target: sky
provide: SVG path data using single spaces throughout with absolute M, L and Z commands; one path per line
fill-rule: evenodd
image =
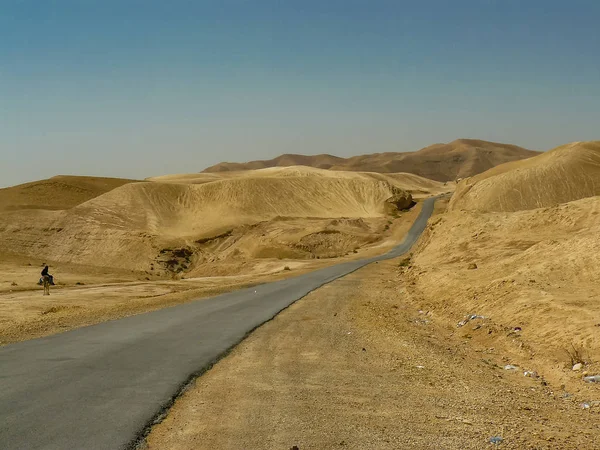
M 477 138 L 546 150 L 568 142 L 600 139 L 600 2 L 593 0 L 436 0 L 210 0 L 0 0 L 0 187 L 62 174 L 143 178 L 162 174 L 198 172 L 217 162 L 268 159 L 284 153 L 352 155 L 388 151 L 414 151 L 431 144 L 462 138 Z

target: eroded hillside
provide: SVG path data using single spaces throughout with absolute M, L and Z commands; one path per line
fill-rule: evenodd
M 124 185 L 65 210 L 24 209 L 6 212 L 0 219 L 0 251 L 52 261 L 149 272 L 154 276 L 228 274 L 253 269 L 253 261 L 271 259 L 303 259 L 339 257 L 392 237 L 391 221 L 398 210 L 411 207 L 410 195 L 402 187 L 409 188 L 418 196 L 444 190 L 447 186 L 411 175 L 395 174 L 391 175 L 342 173 L 312 169 L 306 167 L 250 172 L 228 177 L 175 176 Z M 392 198 L 398 200 L 395 205 L 385 201 Z
M 524 162 L 499 167 L 460 184 L 451 202 L 451 210 L 431 224 L 406 273 L 414 296 L 428 308 L 453 318 L 458 325 L 468 315 L 485 316 L 463 326 L 456 326 L 458 332 L 498 364 L 514 364 L 522 371 L 533 371 L 551 381 L 556 388 L 562 385 L 570 392 L 593 397 L 589 385 L 582 382 L 582 373 L 595 374 L 600 372 L 600 341 L 598 337 L 598 319 L 600 312 L 600 202 L 598 187 L 600 162 L 598 142 L 571 144 Z M 584 364 L 580 371 L 571 370 L 575 360 Z

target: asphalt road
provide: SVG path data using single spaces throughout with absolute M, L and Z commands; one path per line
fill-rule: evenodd
M 251 331 L 299 299 L 323 285 L 376 261 L 397 257 L 409 250 L 424 229 L 433 209 L 435 199 L 428 199 L 403 243 L 385 255 L 341 264 L 288 279 L 152 312 L 98 324 L 55 335 L 0 347 L 0 449 L 28 450 L 45 449 L 107 450 L 131 448 L 154 418 L 168 407 L 184 385 L 192 378 L 208 368 Z

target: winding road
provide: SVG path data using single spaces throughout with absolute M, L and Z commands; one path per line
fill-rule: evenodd
M 98 324 L 59 334 L 0 347 L 0 449 L 20 450 L 53 449 L 109 450 L 133 448 L 148 426 L 168 408 L 183 386 L 207 369 L 253 330 L 313 290 L 374 262 L 397 257 L 408 251 L 422 233 L 433 210 L 435 198 L 425 200 L 420 214 L 411 228 L 404 242 L 385 255 L 336 265 L 292 278 L 156 311 Z

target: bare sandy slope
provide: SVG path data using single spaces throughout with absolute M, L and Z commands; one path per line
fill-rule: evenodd
M 429 190 L 435 193 L 448 187 L 412 176 L 393 175 L 382 179 L 377 176 L 320 171 L 313 169 L 291 169 L 244 174 L 203 183 L 189 182 L 151 182 L 129 183 L 66 210 L 54 211 L 34 209 L 8 211 L 0 216 L 0 253 L 21 255 L 58 264 L 68 263 L 143 272 L 163 277 L 178 273 L 187 276 L 208 275 L 211 269 L 217 275 L 247 273 L 248 265 L 258 258 L 293 258 L 306 259 L 343 256 L 356 249 L 389 238 L 393 218 L 385 200 L 405 192 L 398 186 L 411 185 L 421 194 Z
M 330 155 L 319 155 L 311 156 L 287 154 L 271 160 L 257 161 L 246 163 L 221 163 L 207 169 L 204 173 L 216 173 L 301 165 L 333 170 L 390 173 L 412 173 L 429 179 L 441 181 L 453 181 L 457 179 L 474 175 L 500 164 L 532 157 L 540 153 L 513 145 L 470 139 L 459 139 L 446 144 L 435 144 L 415 152 L 396 152 L 378 153 L 347 158 L 341 158 Z
M 0 189 L 0 211 L 31 209 L 60 210 L 69 209 L 118 187 L 136 181 L 127 179 L 74 176 L 56 176 L 46 180 L 37 181 L 7 188 Z
M 600 140 L 591 142 L 576 142 L 559 147 L 553 150 L 530 159 L 501 165 L 459 183 L 456 193 L 451 204 L 451 209 L 459 209 L 481 211 L 514 211 L 546 207 L 582 198 L 600 195 Z
M 596 142 L 571 144 L 525 162 L 499 167 L 474 179 L 470 187 L 461 183 L 451 202 L 452 210 L 431 227 L 424 245 L 417 253 L 410 271 L 415 292 L 429 307 L 453 315 L 457 323 L 465 314 L 479 314 L 490 318 L 506 331 L 519 326 L 523 331 L 516 334 L 510 360 L 534 368 L 557 386 L 564 384 L 574 391 L 582 388 L 581 373 L 572 371 L 569 353 L 579 352 L 578 359 L 585 363 L 584 369 L 592 374 L 600 371 L 599 333 L 600 319 L 600 145 Z M 493 338 L 479 330 L 473 331 L 465 327 L 465 333 L 478 340 L 482 349 L 495 346 Z M 487 205 L 505 212 L 487 212 Z
M 196 381 L 175 404 L 163 422 L 153 428 L 145 445 L 149 450 L 254 449 L 357 449 L 475 449 L 494 448 L 489 442 L 490 437 L 502 436 L 501 449 L 598 449 L 597 409 L 582 410 L 579 403 L 596 391 L 590 389 L 580 396 L 566 396 L 564 391 L 543 385 L 541 379 L 523 377 L 522 371 L 504 371 L 503 348 L 513 346 L 511 336 L 491 323 L 485 323 L 481 333 L 494 330 L 496 350 L 481 352 L 480 346 L 456 332 L 455 323 L 436 311 L 428 311 L 410 292 L 398 260 L 370 266 L 312 293 L 257 330 L 229 355 Z
M 178 174 L 147 178 L 148 181 L 189 184 L 200 184 L 234 178 L 276 178 L 297 177 L 340 178 L 370 181 L 383 181 L 410 193 L 416 198 L 424 195 L 427 196 L 449 191 L 454 188 L 454 183 L 443 183 L 429 179 L 410 173 L 383 173 L 358 171 L 354 172 L 334 171 L 304 166 L 288 166 L 284 167 L 272 167 L 253 170 L 229 171 L 210 173 Z
M 258 205 L 244 189 L 254 185 L 250 178 L 239 184 L 212 187 L 210 195 L 232 192 L 249 201 L 239 207 L 243 212 L 253 200 L 256 216 L 249 215 L 250 224 L 236 223 L 231 205 L 214 202 L 206 206 L 193 185 L 148 182 L 127 186 L 66 211 L 21 210 L 7 213 L 14 221 L 6 223 L 6 215 L 0 217 L 4 222 L 0 272 L 0 344 L 46 335 L 76 327 L 159 308 L 254 284 L 296 275 L 330 264 L 383 253 L 399 242 L 420 211 L 420 202 L 408 211 L 378 212 L 385 204 L 360 205 L 358 195 L 380 195 L 381 199 L 396 188 L 372 179 L 365 183 L 355 180 L 312 184 L 310 176 L 303 188 L 316 188 L 312 196 L 328 197 L 316 189 L 326 185 L 331 188 L 328 195 L 353 186 L 357 189 L 339 195 L 356 195 L 345 209 L 343 201 L 332 204 L 331 209 L 319 210 L 318 206 L 328 203 L 310 202 L 310 195 L 303 194 L 308 201 L 294 210 L 294 195 L 290 189 L 281 191 L 291 197 L 291 203 L 285 206 L 280 198 L 264 196 L 270 204 Z M 220 227 L 225 219 L 232 226 L 205 238 L 191 235 L 177 223 L 178 215 L 195 212 L 195 208 L 203 213 L 196 215 L 199 227 L 215 226 L 201 221 L 215 220 Z M 52 288 L 50 297 L 43 297 L 41 289 L 35 284 L 44 263 L 49 263 L 58 285 Z M 270 220 L 253 221 L 283 212 L 305 211 L 309 216 L 286 217 L 277 215 Z M 275 178 L 257 186 L 284 186 L 287 180 Z M 303 181 L 297 177 L 288 177 L 293 188 Z M 154 225 L 154 234 L 136 228 Z M 178 193 L 181 203 L 168 196 L 169 192 Z M 51 244 L 51 251 L 35 253 L 32 249 L 46 249 Z M 360 217 L 334 217 L 355 212 Z M 193 217 L 187 217 L 189 228 L 194 229 Z M 222 215 L 209 210 L 224 207 Z M 164 204 L 163 215 L 157 217 L 156 212 Z M 24 248 L 30 252 L 18 254 Z M 5 251 L 7 246 L 15 252 Z

